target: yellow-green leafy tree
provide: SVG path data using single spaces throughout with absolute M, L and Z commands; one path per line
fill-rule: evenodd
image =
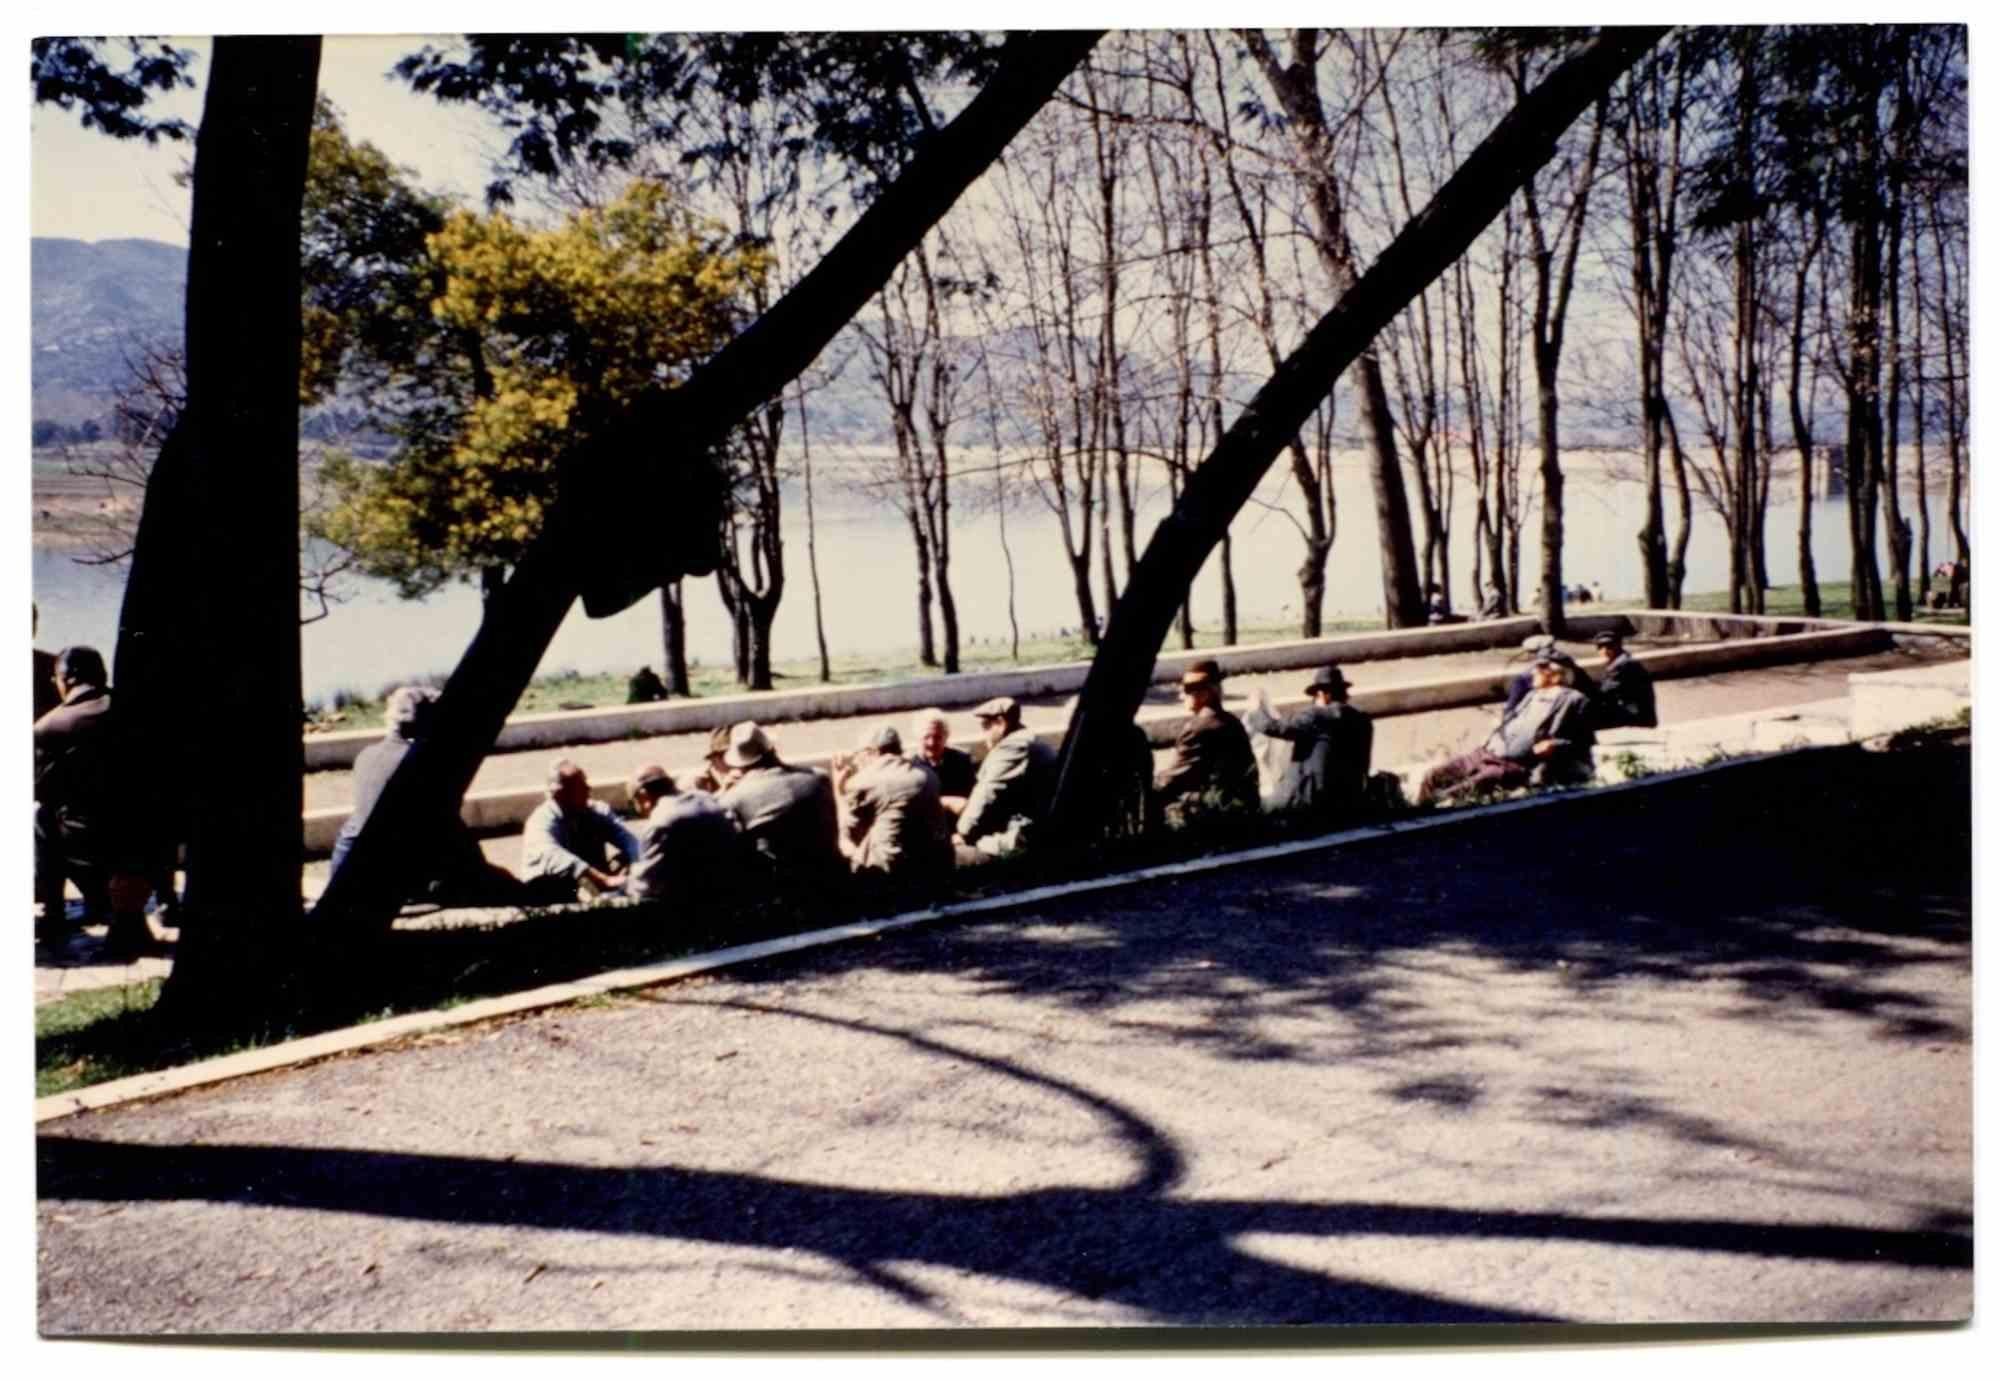
M 427 408 L 386 464 L 332 456 L 321 475 L 334 499 L 315 520 L 316 534 L 354 553 L 366 572 L 393 581 L 407 598 L 423 595 L 456 578 L 477 579 L 490 591 L 536 535 L 557 489 L 556 460 L 648 388 L 674 385 L 736 333 L 768 262 L 763 250 L 723 244 L 719 231 L 685 214 L 662 184 L 637 181 L 611 205 L 578 213 L 556 229 L 530 229 L 504 213 L 452 212 L 426 240 L 434 360 L 451 359 L 462 386 L 424 390 L 447 409 Z

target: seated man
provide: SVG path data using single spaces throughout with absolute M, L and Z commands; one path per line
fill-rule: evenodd
M 1055 790 L 1058 753 L 1023 725 L 1019 703 L 1010 696 L 999 696 L 982 703 L 972 711 L 989 746 L 971 792 L 955 812 L 954 852 L 960 863 L 975 863 L 1028 847 L 1035 826 L 1046 813 Z
M 668 696 L 667 688 L 659 676 L 647 665 L 642 665 L 628 681 L 628 691 L 627 704 L 640 704 L 665 700 Z
M 663 766 L 646 765 L 634 775 L 630 793 L 639 822 L 639 854 L 627 877 L 626 894 L 647 901 L 668 900 L 697 905 L 715 900 L 737 872 L 736 857 L 740 844 L 735 820 L 712 795 L 699 791 L 681 792 Z
M 1170 823 L 1184 824 L 1205 813 L 1256 811 L 1260 804 L 1256 763 L 1243 723 L 1222 708 L 1223 678 L 1217 663 L 1207 659 L 1192 664 L 1181 680 L 1182 703 L 1190 716 L 1176 739 L 1172 757 L 1154 781 L 1159 807 Z
M 854 755 L 835 755 L 832 770 L 844 822 L 844 846 L 856 872 L 899 877 L 922 877 L 940 872 L 950 861 L 948 818 L 942 807 L 938 775 L 923 761 L 902 756 L 901 737 L 892 726 L 867 731 Z
M 837 813 L 831 781 L 819 772 L 782 763 L 766 733 L 753 721 L 733 726 L 723 765 L 736 776 L 716 799 L 735 819 L 745 842 L 771 877 L 785 884 L 813 885 L 846 871 L 838 845 Z
M 1647 669 L 1624 649 L 1622 635 L 1608 631 L 1598 634 L 1593 640 L 1603 665 L 1593 705 L 1595 727 L 1600 729 L 1618 727 L 1656 727 L 1658 722 L 1654 684 Z
M 145 874 L 129 814 L 129 791 L 116 779 L 120 760 L 107 675 L 101 655 L 89 646 L 63 648 L 53 659 L 52 685 L 60 702 L 34 722 L 36 891 L 44 906 L 43 928 L 52 937 L 66 929 L 65 880 L 74 881 L 83 897 L 88 921 L 107 921 L 106 950 L 120 956 L 135 956 L 154 941 L 145 917 Z
M 976 778 L 977 768 L 970 754 L 949 745 L 949 724 L 941 710 L 933 708 L 918 711 L 911 720 L 910 731 L 918 749 L 916 756 L 937 775 L 943 797 L 962 799 L 970 794 Z
M 623 890 L 625 869 L 639 858 L 640 842 L 607 805 L 592 799 L 587 775 L 577 764 L 566 759 L 555 763 L 548 779 L 548 797 L 528 818 L 522 834 L 522 876 L 536 901 L 558 902 Z
M 1590 752 L 1595 740 L 1589 721 L 1589 702 L 1568 684 L 1570 673 L 1558 653 L 1544 653 L 1533 666 L 1534 687 L 1500 723 L 1478 750 L 1449 760 L 1427 774 L 1419 789 L 1418 804 L 1429 804 L 1487 788 L 1505 790 L 1536 784 L 1573 784 L 1588 780 L 1594 768 Z
M 1522 648 L 1532 656 L 1530 664 L 1510 680 L 1502 712 L 1503 720 L 1533 688 L 1536 662 L 1547 655 L 1568 669 L 1571 687 L 1588 699 L 1593 696 L 1596 688 L 1591 679 L 1568 654 L 1561 651 L 1555 639 L 1545 634 L 1537 634 L 1523 640 Z
M 1260 687 L 1243 722 L 1249 732 L 1290 741 L 1296 781 L 1283 808 L 1326 814 L 1351 813 L 1363 803 L 1370 771 L 1373 736 L 1372 718 L 1349 703 L 1349 687 L 1339 667 L 1330 665 L 1321 671 L 1306 689 L 1313 704 L 1281 720 L 1272 714 L 1267 697 Z
M 415 851 L 406 874 L 408 893 L 445 905 L 502 905 L 519 900 L 519 882 L 506 870 L 487 862 L 474 835 L 455 811 L 412 845 Z M 385 735 L 358 754 L 353 767 L 354 802 L 333 846 L 330 872 L 339 872 L 399 763 L 426 731 L 440 692 L 428 686 L 403 686 L 392 691 L 384 703 Z

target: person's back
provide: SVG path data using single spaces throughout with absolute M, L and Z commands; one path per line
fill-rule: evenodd
M 718 797 L 719 804 L 733 816 L 747 844 L 781 880 L 826 874 L 839 868 L 837 813 L 830 780 L 821 773 L 773 761 L 748 769 Z
M 34 723 L 36 780 L 35 799 L 61 816 L 67 829 L 82 829 L 101 822 L 107 811 L 111 795 L 115 724 L 110 693 L 101 686 L 80 686 Z
M 1371 765 L 1373 734 L 1372 718 L 1344 700 L 1325 705 L 1312 705 L 1289 717 L 1288 724 L 1297 727 L 1301 735 L 1294 740 L 1296 749 L 1304 753 L 1295 805 L 1301 809 L 1328 810 L 1355 807 L 1363 800 Z
M 1603 727 L 1658 727 L 1656 694 L 1651 675 L 1630 653 L 1622 652 L 1602 670 L 1595 698 L 1599 724 Z
M 901 756 L 883 755 L 864 768 L 848 784 L 856 870 L 903 875 L 939 869 L 948 855 L 949 830 L 940 802 L 942 793 L 937 776 L 927 765 Z
M 1259 802 L 1257 767 L 1246 729 L 1236 716 L 1213 705 L 1206 705 L 1192 713 L 1176 740 L 1174 755 L 1155 785 L 1163 807 L 1169 810 L 1211 797 L 1208 803 L 1226 809 L 1255 809 Z
M 647 900 L 702 901 L 719 894 L 735 874 L 740 842 L 735 818 L 714 797 L 705 792 L 691 791 L 674 793 L 660 800 L 635 831 L 641 846 L 627 886 L 628 895 Z

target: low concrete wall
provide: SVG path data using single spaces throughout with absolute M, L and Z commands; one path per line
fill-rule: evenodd
M 496 751 L 548 748 L 706 731 L 748 720 L 769 724 L 915 710 L 930 706 L 966 708 L 1003 694 L 1022 699 L 1075 693 L 1084 684 L 1090 663 L 1076 662 L 864 686 L 788 689 L 630 706 L 528 715 L 509 720 L 496 740 Z M 1174 683 L 1195 660 L 1214 658 L 1226 673 L 1237 674 L 1434 655 L 1516 645 L 1540 628 L 1537 619 L 1525 617 L 1164 654 L 1156 661 L 1153 683 Z M 307 771 L 349 768 L 362 749 L 381 739 L 381 729 L 311 735 L 304 740 Z
M 1891 642 L 1887 634 L 1872 626 L 1838 625 L 1828 630 L 1728 640 L 1701 646 L 1655 649 L 1634 654 L 1659 680 L 1765 665 L 1859 655 L 1882 650 Z M 1385 717 L 1488 703 L 1503 696 L 1512 671 L 1496 671 L 1414 681 L 1355 692 L 1354 704 L 1374 716 Z M 518 828 L 545 794 L 539 787 L 467 795 L 462 804 L 462 816 L 471 827 L 486 833 Z M 307 813 L 303 821 L 307 857 L 325 857 L 348 813 L 345 806 Z M 1170 746 L 1187 717 L 1176 709 L 1142 712 L 1138 721 L 1155 747 Z M 627 805 L 624 782 L 607 781 L 596 788 L 596 796 L 619 810 Z M 1066 728 L 1057 726 L 1038 732 L 1043 741 L 1058 745 Z M 1302 698 L 1273 702 L 1281 713 L 1306 704 Z M 827 757 L 790 759 L 800 765 L 825 768 Z M 670 771 L 696 770 L 698 763 L 666 763 Z M 1409 638 L 1412 633 L 1447 630 L 1413 630 L 1368 638 Z M 1231 666 L 1231 670 L 1283 669 L 1283 662 L 1257 667 Z M 955 746 L 973 750 L 979 741 L 960 738 Z M 1324 640 L 1306 645 L 1324 651 Z M 1496 623 L 1455 627 L 1500 627 Z

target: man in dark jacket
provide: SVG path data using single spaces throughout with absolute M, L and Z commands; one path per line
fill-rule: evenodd
M 831 782 L 823 773 L 782 763 L 766 733 L 753 721 L 734 725 L 723 762 L 737 776 L 716 799 L 736 820 L 745 841 L 773 880 L 785 885 L 815 885 L 846 871 L 838 845 L 837 811 Z
M 61 702 L 34 723 L 36 891 L 44 906 L 44 925 L 52 936 L 65 928 L 64 882 L 74 880 L 84 899 L 87 917 L 108 920 L 107 949 L 134 956 L 153 941 L 144 916 L 144 870 L 121 806 L 126 796 L 115 776 L 122 762 L 102 655 L 88 646 L 73 646 L 55 655 L 52 682 Z
M 941 709 L 929 708 L 917 712 L 911 720 L 910 731 L 916 746 L 915 757 L 936 773 L 942 797 L 962 799 L 970 795 L 977 776 L 977 767 L 969 753 L 950 745 L 950 725 Z
M 1590 751 L 1595 744 L 1587 698 L 1568 685 L 1571 673 L 1564 654 L 1552 651 L 1539 657 L 1533 667 L 1534 688 L 1504 718 L 1479 749 L 1446 761 L 1426 775 L 1419 790 L 1419 804 L 1428 804 L 1472 793 L 1483 788 L 1510 790 L 1534 784 L 1573 784 L 1588 780 L 1594 768 Z
M 984 858 L 1005 855 L 1027 846 L 1054 793 L 1058 754 L 1022 724 L 1020 705 L 1012 697 L 1000 696 L 982 703 L 973 712 L 989 745 L 972 791 L 956 814 L 954 844 L 959 863 L 975 863 Z
M 1363 803 L 1371 764 L 1373 731 L 1372 718 L 1349 703 L 1349 687 L 1338 665 L 1323 668 L 1306 690 L 1313 704 L 1281 719 L 1273 714 L 1261 687 L 1243 724 L 1249 732 L 1289 741 L 1296 780 L 1286 800 L 1273 806 L 1330 815 L 1351 812 Z
M 1255 811 L 1260 807 L 1256 763 L 1243 723 L 1222 708 L 1222 672 L 1214 660 L 1201 660 L 1190 667 L 1181 680 L 1182 701 L 1189 716 L 1176 739 L 1172 757 L 1155 780 L 1155 797 L 1170 823 L 1186 823 L 1205 812 Z
M 1620 633 L 1607 631 L 1596 635 L 1593 641 L 1603 665 L 1593 702 L 1595 726 L 1600 729 L 1619 727 L 1656 727 L 1658 723 L 1655 690 L 1651 674 L 1624 647 Z

